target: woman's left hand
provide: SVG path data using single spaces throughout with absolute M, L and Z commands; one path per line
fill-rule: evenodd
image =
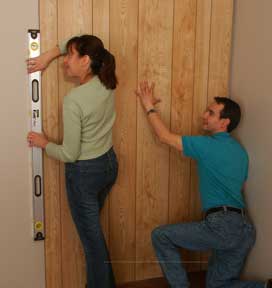
M 33 131 L 29 132 L 27 136 L 27 140 L 29 145 L 29 147 L 37 147 L 45 149 L 45 148 L 49 141 L 47 139 L 43 133 L 31 132 Z

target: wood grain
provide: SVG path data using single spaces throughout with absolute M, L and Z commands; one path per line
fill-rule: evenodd
M 113 134 L 114 145 L 119 162 L 119 175 L 110 197 L 110 251 L 115 275 L 118 282 L 130 281 L 131 279 L 135 279 L 135 255 L 136 251 L 135 232 L 135 219 L 136 213 L 135 209 L 136 185 L 136 135 L 137 113 L 136 98 L 134 91 L 137 85 L 137 55 L 138 33 L 138 1 L 132 0 L 111 0 L 110 28 L 110 50 L 115 55 L 117 68 L 117 74 L 119 82 L 116 92 L 116 106 L 117 116 Z
M 212 3 L 211 35 L 210 44 L 210 52 L 209 73 L 208 96 L 209 102 L 213 100 L 213 97 L 218 96 L 228 96 L 229 90 L 229 83 L 230 61 L 232 27 L 233 5 L 233 0 L 213 0 Z
M 60 183 L 59 166 L 59 162 L 48 157 L 44 153 L 44 185 L 45 219 L 45 232 L 46 236 L 45 243 L 45 256 L 46 282 L 47 288 L 62 288 L 62 270 L 61 239 L 60 235 L 61 227 L 60 200 L 60 194 L 59 187 Z M 57 142 L 59 139 L 58 116 L 58 70 L 57 63 L 54 61 L 42 75 L 42 106 L 43 130 L 50 140 Z M 57 0 L 46 1 L 40 1 L 40 14 L 41 20 L 40 24 L 41 44 L 41 53 L 55 46 L 57 42 Z
M 181 135 L 191 135 L 191 130 L 192 122 L 194 74 L 195 38 L 196 8 L 196 1 L 189 0 L 175 1 L 174 28 L 173 51 L 173 74 L 172 81 L 171 116 L 171 130 L 175 133 Z M 184 156 L 178 151 L 171 148 L 170 157 L 170 172 L 169 195 L 169 223 L 184 222 L 188 222 L 191 220 L 189 216 L 190 210 L 190 171 L 190 159 Z M 187 269 L 190 268 L 191 254 L 188 250 L 182 250 L 182 259 Z
M 146 116 L 141 107 L 138 105 L 137 122 L 137 153 L 136 204 L 136 279 L 143 279 L 157 276 L 161 273 L 158 265 L 154 263 L 156 260 L 150 240 L 151 232 L 156 226 L 168 223 L 168 192 L 169 170 L 169 147 L 157 143 L 147 121 Z M 139 0 L 139 33 L 138 56 L 138 70 L 139 80 L 147 79 L 156 83 L 155 93 L 161 97 L 163 102 L 160 106 L 160 113 L 168 128 L 170 125 L 171 81 L 173 19 L 173 1 L 149 1 Z

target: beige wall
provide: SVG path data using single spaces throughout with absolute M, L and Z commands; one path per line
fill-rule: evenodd
M 271 129 L 272 115 L 271 111 L 272 105 L 271 89 L 272 77 L 272 59 L 271 55 L 272 47 L 272 39 L 271 34 L 272 20 L 271 16 L 272 6 L 272 0 L 236 0 L 235 6 L 233 51 L 231 81 L 231 93 L 232 97 L 240 102 L 244 112 L 244 116 L 240 127 L 237 131 L 238 136 L 246 147 L 250 155 L 250 170 L 248 183 L 246 191 L 246 196 L 250 212 L 257 229 L 257 242 L 248 260 L 245 274 L 262 278 L 268 277 L 272 278 L 272 248 L 271 244 L 272 234 L 272 219 L 271 214 L 272 192 L 272 166 L 271 162 L 272 156 L 271 150 L 272 144 L 272 133 Z
M 26 135 L 30 124 L 28 113 L 30 106 L 27 90 L 27 76 L 24 62 L 27 55 L 27 28 L 38 28 L 38 0 L 19 1 L 13 0 L 0 0 L 0 24 L 1 46 L 0 61 L 1 65 L 0 76 L 1 90 L 0 123 L 1 134 L 0 149 L 0 231 L 0 288 L 44 288 L 44 261 L 43 242 L 34 243 L 32 239 L 32 210 L 30 150 L 26 145 Z

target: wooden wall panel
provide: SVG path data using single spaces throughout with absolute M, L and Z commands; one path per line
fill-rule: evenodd
M 197 5 L 196 34 L 195 68 L 194 83 L 194 99 L 192 123 L 192 135 L 198 135 L 202 133 L 202 121 L 201 117 L 207 106 L 207 100 L 209 68 L 209 61 L 211 16 L 211 10 L 212 0 L 198 0 Z M 197 220 L 201 220 L 202 216 L 199 191 L 196 161 L 191 160 L 191 187 L 189 208 L 190 206 L 189 214 L 190 219 Z M 200 253 L 196 252 L 196 253 L 191 254 L 191 260 L 194 261 L 194 266 L 191 270 L 200 270 L 205 268 L 206 266 L 208 256 L 204 253 Z
M 70 210 L 67 203 L 64 174 L 64 166 L 61 164 L 61 208 L 62 230 L 62 274 L 64 275 L 63 280 L 63 288 L 72 288 L 85 287 L 86 280 L 85 265 L 85 258 L 83 254 L 83 250 L 75 227 L 71 217 Z M 58 39 L 61 40 L 79 33 L 85 33 L 92 34 L 92 0 L 58 0 Z M 60 117 L 60 126 L 62 129 L 62 112 L 63 98 L 66 94 L 73 86 L 73 85 L 64 79 L 62 65 L 62 58 L 59 61 L 59 105 L 60 109 L 59 113 Z
M 47 288 L 62 288 L 62 270 L 61 239 L 60 235 L 61 227 L 60 200 L 59 185 L 60 185 L 59 162 L 48 157 L 44 154 L 44 188 L 45 210 L 45 227 L 46 231 L 45 252 L 46 282 Z M 59 141 L 58 108 L 58 71 L 57 62 L 51 64 L 48 68 L 42 75 L 42 95 L 43 129 L 46 135 L 48 135 L 50 140 L 55 141 Z M 52 0 L 48 1 L 42 0 L 40 3 L 40 12 L 41 20 L 40 24 L 41 38 L 41 53 L 56 45 L 57 39 L 57 0 Z
M 103 42 L 106 49 L 109 49 L 109 39 L 110 29 L 109 31 L 110 25 L 110 0 L 93 0 L 93 26 L 92 33 L 100 38 Z
M 195 0 L 175 0 L 174 30 L 173 53 L 173 67 L 172 90 L 171 113 L 171 130 L 180 135 L 190 135 L 192 123 L 194 73 L 195 39 L 196 7 L 197 4 Z M 183 157 L 181 153 L 175 149 L 171 149 L 170 156 L 170 171 L 169 194 L 169 222 L 171 223 L 191 221 L 193 219 L 189 217 L 190 185 L 190 158 Z M 190 268 L 188 264 L 191 259 L 191 252 L 182 249 L 182 260 L 186 268 Z
M 161 272 L 151 245 L 151 231 L 156 227 L 163 224 L 184 221 L 200 220 L 202 216 L 199 198 L 196 164 L 168 147 L 158 143 L 134 94 L 134 90 L 140 80 L 147 79 L 156 83 L 155 94 L 163 100 L 158 106 L 161 115 L 167 126 L 177 133 L 190 135 L 201 134 L 201 116 L 207 104 L 216 95 L 225 96 L 228 92 L 229 65 L 232 21 L 233 0 L 49 0 L 40 0 L 42 43 L 43 51 L 55 45 L 57 41 L 79 33 L 95 34 L 102 39 L 105 45 L 116 57 L 119 85 L 116 91 L 116 104 L 117 116 L 114 131 L 114 144 L 119 160 L 119 175 L 117 181 L 103 210 L 102 223 L 109 247 L 115 275 L 118 282 L 123 282 L 160 276 Z M 47 288 L 76 288 L 85 286 L 85 262 L 82 249 L 67 205 L 65 188 L 63 164 L 45 157 L 46 246 L 46 266 Z M 64 95 L 74 86 L 63 78 L 62 59 L 51 64 L 43 76 L 43 98 L 44 128 L 50 139 L 61 142 L 62 138 L 62 103 Z M 193 262 L 186 268 L 193 270 L 206 268 L 207 254 L 185 252 L 182 259 L 186 262 Z
M 147 122 L 146 116 L 140 106 L 137 115 L 137 160 L 136 224 L 136 279 L 143 279 L 160 275 L 160 267 L 152 262 L 156 260 L 151 243 L 150 237 L 151 232 L 156 226 L 164 224 L 168 222 L 168 192 L 169 170 L 169 148 L 154 141 L 155 139 Z M 160 113 L 167 126 L 170 126 L 171 81 L 172 47 L 173 21 L 173 1 L 151 1 L 139 0 L 139 35 L 138 58 L 138 70 L 139 80 L 148 79 L 156 82 L 155 92 L 164 100 L 160 106 Z
M 134 91 L 137 85 L 137 55 L 138 33 L 138 1 L 134 0 L 112 0 L 110 7 L 110 50 L 115 55 L 117 68 L 117 74 L 119 82 L 115 96 L 117 115 L 114 131 L 114 146 L 119 162 L 119 174 L 117 182 L 111 194 L 110 201 L 110 242 L 111 258 L 113 262 L 113 267 L 116 278 L 118 282 L 126 282 L 135 279 L 135 255 L 136 251 L 135 234 L 135 201 L 136 193 L 135 189 L 136 173 L 136 120 L 137 113 L 136 98 Z
M 233 0 L 221 0 L 219 1 L 213 0 L 212 5 L 211 33 L 210 53 L 209 74 L 208 97 L 209 101 L 212 101 L 214 96 L 226 96 L 228 95 L 230 59 L 231 45 L 232 24 L 233 6 Z
M 93 32 L 91 32 L 102 40 L 106 49 L 109 49 L 109 0 L 93 0 Z M 105 201 L 104 206 L 101 212 L 101 223 L 106 241 L 108 245 L 109 243 L 109 196 Z

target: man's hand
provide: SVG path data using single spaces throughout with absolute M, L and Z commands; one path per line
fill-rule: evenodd
M 155 85 L 153 81 L 150 86 L 147 80 L 140 82 L 139 88 L 135 91 L 135 93 L 139 98 L 144 109 L 147 111 L 153 108 L 158 103 L 162 101 L 154 96 L 154 89 Z
M 45 148 L 49 141 L 47 139 L 43 133 L 29 132 L 27 136 L 27 140 L 29 145 L 29 147 L 36 147 L 40 148 L 45 149 Z
M 174 148 L 180 151 L 182 151 L 183 147 L 182 145 L 181 136 L 176 134 L 172 133 L 169 129 L 163 122 L 160 117 L 158 113 L 152 113 L 147 117 L 150 124 L 154 130 L 155 134 L 159 138 L 160 142 L 169 145 Z M 154 108 L 154 105 L 160 102 L 161 100 L 157 98 L 155 98 L 153 94 L 155 86 L 153 82 L 150 86 L 147 81 L 144 81 L 140 82 L 139 88 L 135 93 L 139 98 L 144 109 L 147 111 Z

